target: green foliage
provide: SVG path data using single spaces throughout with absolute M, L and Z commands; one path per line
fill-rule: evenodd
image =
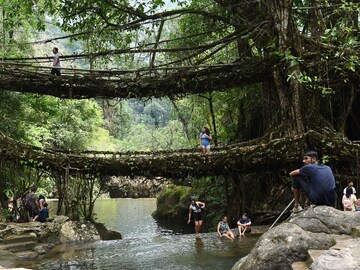
M 329 163 L 331 157 L 328 155 L 323 155 L 322 159 L 322 163 L 325 164 Z
M 324 96 L 331 94 L 335 93 L 334 92 L 331 88 L 324 86 L 324 81 L 323 83 L 322 79 L 317 76 L 313 76 L 313 77 L 307 75 L 305 71 L 296 71 L 298 70 L 294 71 L 288 75 L 288 81 L 292 80 L 296 81 L 302 85 L 307 89 L 311 90 L 318 91 Z
M 329 43 L 333 45 L 329 51 L 329 57 L 334 57 L 338 59 L 337 63 L 334 67 L 338 74 L 343 78 L 343 82 L 348 82 L 350 78 L 356 71 L 359 68 L 360 64 L 358 53 L 359 43 L 360 45 L 359 36 L 359 31 L 358 26 L 352 26 L 348 19 L 352 16 L 358 16 L 360 9 L 359 5 L 351 2 L 342 0 L 341 5 L 332 12 L 329 16 L 336 17 L 336 22 L 324 31 L 322 38 L 323 42 Z
M 5 189 L 4 192 L 7 197 L 10 198 L 14 197 L 15 194 L 13 190 L 8 188 L 9 189 Z
M 42 0 L 0 0 L 1 15 L 0 18 L 1 21 L 0 28 L 3 37 L 1 42 L 2 46 L 0 46 L 0 53 L 2 56 L 13 57 L 26 57 L 32 48 L 26 43 L 32 35 L 33 31 L 45 30 L 45 9 L 48 5 L 48 1 Z
M 216 224 L 219 222 L 226 213 L 227 209 L 227 205 L 225 187 L 225 181 L 226 181 L 224 177 L 204 177 L 197 179 L 192 179 L 192 189 L 197 192 L 198 198 L 206 204 L 206 227 L 208 231 L 215 231 Z
M 119 150 L 124 151 L 133 151 L 140 150 L 138 151 L 154 150 L 165 149 L 163 150 L 172 149 L 184 148 L 187 144 L 187 140 L 183 137 L 183 133 L 181 129 L 181 124 L 177 121 L 170 121 L 166 127 L 160 128 L 156 128 L 148 129 L 145 124 L 137 124 L 131 127 L 129 134 L 125 138 L 118 142 L 118 146 Z
M 0 131 L 10 137 L 42 147 L 51 147 L 61 149 L 69 149 L 73 150 L 80 149 L 86 149 L 89 144 L 96 140 L 96 134 L 102 124 L 102 114 L 100 108 L 95 102 L 88 100 L 61 100 L 53 97 L 45 96 L 38 97 L 33 95 L 12 93 L 1 91 L 0 95 L 2 95 L 2 99 L 0 99 L 0 110 L 3 120 L 0 124 Z
M 73 150 L 86 149 L 89 143 L 95 138 L 97 129 L 101 126 L 102 122 L 100 109 L 97 104 L 92 101 L 86 100 L 77 101 L 69 100 L 64 100 L 62 106 L 58 106 L 58 113 L 50 125 L 52 136 L 51 144 L 55 146 L 56 148 Z
M 3 217 L 8 221 L 12 221 L 13 219 L 13 214 L 11 210 L 7 209 L 1 209 L 0 218 L 1 216 Z
M 163 220 L 167 220 L 171 222 L 183 222 L 187 217 L 189 204 L 190 204 L 189 200 L 192 192 L 192 188 L 184 186 L 169 185 L 162 190 L 158 196 L 157 201 L 157 208 L 153 215 L 158 219 Z

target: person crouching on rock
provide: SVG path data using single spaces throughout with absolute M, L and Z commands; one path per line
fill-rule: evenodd
M 293 183 L 292 187 L 294 195 L 295 205 L 294 203 L 293 213 L 299 212 L 303 210 L 299 203 L 300 195 L 300 189 L 304 191 L 309 200 L 307 204 L 322 205 L 334 207 L 337 199 L 337 194 L 335 186 L 335 178 L 332 171 L 330 167 L 326 165 L 318 163 L 318 153 L 315 151 L 309 151 L 304 154 L 303 158 L 304 166 L 298 169 L 291 171 L 289 175 L 293 177 Z
M 43 204 L 43 208 L 40 210 L 39 214 L 35 217 L 33 221 L 38 221 L 44 223 L 49 217 L 48 203 L 44 202 Z
M 196 238 L 199 238 L 199 233 L 201 229 L 202 225 L 202 212 L 201 212 L 205 207 L 205 203 L 204 203 L 200 201 L 195 201 L 195 199 L 191 199 L 191 203 L 189 207 L 189 215 L 188 219 L 187 224 L 189 224 L 191 220 L 191 216 L 193 217 L 195 225 L 195 228 Z

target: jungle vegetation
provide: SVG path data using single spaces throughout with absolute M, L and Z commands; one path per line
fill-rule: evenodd
M 352 140 L 360 140 L 359 103 L 360 82 L 359 75 L 359 2 L 355 0 L 173 0 L 122 1 L 118 0 L 55 0 L 50 2 L 43 0 L 8 0 L 0 2 L 1 13 L 0 20 L 0 53 L 3 61 L 19 61 L 24 58 L 33 59 L 39 65 L 50 65 L 52 47 L 58 47 L 63 57 L 62 66 L 70 68 L 116 70 L 145 69 L 155 73 L 165 68 L 172 69 L 187 67 L 218 66 L 224 71 L 234 72 L 230 68 L 237 65 L 244 80 L 229 82 L 219 77 L 219 90 L 195 95 L 180 96 L 172 95 L 159 99 L 107 99 L 75 100 L 0 90 L 0 131 L 4 136 L 39 147 L 68 150 L 100 150 L 123 151 L 191 148 L 198 147 L 198 135 L 202 127 L 208 126 L 212 132 L 215 145 L 225 145 L 260 138 L 264 141 L 271 139 L 302 134 L 310 130 L 327 131 Z M 7 165 L 2 167 L 0 185 L 8 197 L 18 198 L 34 183 L 40 185 L 49 194 L 55 187 L 48 175 L 19 164 L 13 167 Z M 211 184 L 214 179 L 202 180 Z

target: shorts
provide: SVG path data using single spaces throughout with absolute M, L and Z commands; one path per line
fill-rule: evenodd
M 202 213 L 200 212 L 198 213 L 193 213 L 194 222 L 195 221 L 201 221 L 202 219 Z
M 208 145 L 201 145 L 201 148 L 204 149 L 209 149 L 210 151 L 210 144 Z

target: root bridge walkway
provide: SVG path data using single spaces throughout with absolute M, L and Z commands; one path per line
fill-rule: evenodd
M 213 91 L 219 91 L 247 84 L 253 82 L 253 77 L 266 79 L 266 71 L 269 70 L 264 64 L 259 61 L 254 61 L 250 63 L 219 64 L 217 65 L 182 67 L 150 68 L 131 70 L 90 70 L 66 68 L 61 68 L 62 76 L 55 76 L 50 74 L 51 67 L 47 67 L 31 64 L 0 62 L 0 89 L 19 92 L 25 92 L 50 95 L 62 98 L 68 98 L 79 99 L 99 97 L 106 98 L 132 98 L 178 96 L 188 94 L 203 93 Z
M 199 149 L 185 149 L 174 151 L 140 152 L 95 152 L 91 151 L 73 152 L 56 151 L 47 149 L 42 149 L 17 142 L 0 135 L 0 150 L 2 159 L 25 164 L 46 170 L 66 170 L 69 174 L 86 173 L 103 176 L 108 175 L 139 175 L 149 177 L 161 176 L 171 178 L 179 178 L 222 175 L 226 175 L 230 172 L 235 173 L 267 172 L 275 170 L 288 170 L 300 165 L 300 159 L 303 151 L 309 148 L 320 149 L 330 155 L 334 150 L 343 152 L 341 161 L 336 161 L 340 167 L 342 163 L 355 162 L 354 156 L 358 154 L 360 148 L 359 144 L 354 144 L 348 141 L 337 141 L 338 145 L 326 143 L 321 139 L 321 134 L 311 131 L 301 136 L 271 140 L 267 143 L 250 142 L 214 149 L 210 156 L 202 156 Z

